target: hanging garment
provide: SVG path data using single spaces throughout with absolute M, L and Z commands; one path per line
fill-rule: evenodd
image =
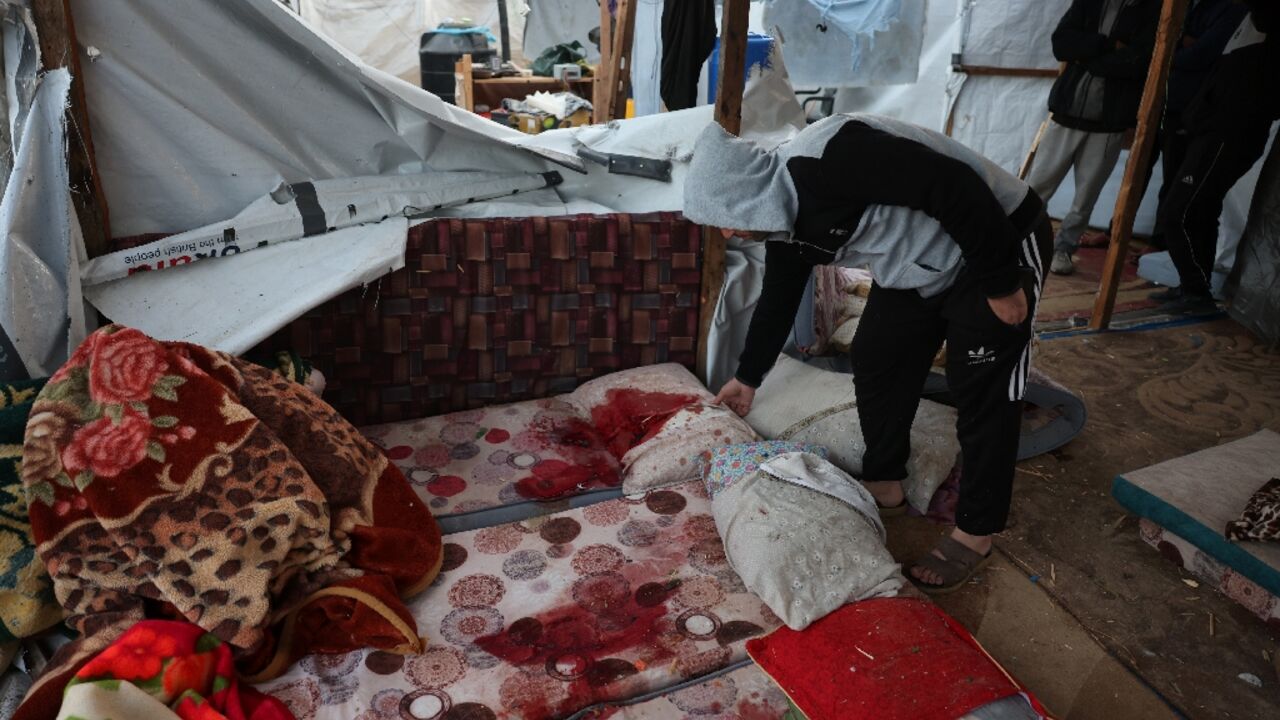
M 696 106 L 698 82 L 702 67 L 715 43 L 717 35 L 714 0 L 666 0 L 662 14 L 662 28 L 661 97 L 669 112 Z

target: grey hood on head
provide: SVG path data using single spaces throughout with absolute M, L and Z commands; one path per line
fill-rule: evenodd
M 777 233 L 793 231 L 798 207 L 798 199 L 783 157 L 776 152 L 763 150 L 751 141 L 733 136 L 713 122 L 698 137 L 684 188 L 684 216 L 699 224 L 746 231 Z

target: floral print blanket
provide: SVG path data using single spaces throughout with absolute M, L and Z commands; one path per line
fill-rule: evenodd
M 58 720 L 293 720 L 293 716 L 280 701 L 241 684 L 237 677 L 231 649 L 215 636 L 190 623 L 170 621 L 144 621 L 135 625 L 81 668 L 67 686 Z
M 143 618 L 184 618 L 233 648 L 244 672 L 265 675 L 281 672 L 298 655 L 375 647 L 399 653 L 421 648 L 413 618 L 399 598 L 421 592 L 437 574 L 442 558 L 438 528 L 401 474 L 376 447 L 311 392 L 267 369 L 194 345 L 156 341 L 134 329 L 109 325 L 90 336 L 46 385 L 34 403 L 24 438 L 22 477 L 33 534 L 57 598 L 81 639 L 64 648 L 18 712 L 20 718 L 48 718 L 71 672 Z
M 727 562 L 701 481 L 692 482 L 551 515 L 445 536 L 443 571 L 434 585 L 410 604 L 415 620 L 431 640 L 421 654 L 401 656 L 374 650 L 303 659 L 281 678 L 257 687 L 284 701 L 300 720 L 443 720 L 447 718 L 547 720 L 567 717 L 590 706 L 632 698 L 704 676 L 745 658 L 744 641 L 780 626 L 780 620 L 745 588 Z M 772 708 L 778 704 L 744 691 L 741 696 L 722 683 L 680 696 L 680 703 L 705 710 L 733 694 L 733 707 L 742 700 Z

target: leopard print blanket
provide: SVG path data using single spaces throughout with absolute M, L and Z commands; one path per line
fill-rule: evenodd
M 1251 497 L 1240 518 L 1227 524 L 1224 533 L 1226 538 L 1231 542 L 1254 541 L 1280 541 L 1280 478 L 1272 478 Z
M 259 366 L 196 345 L 155 341 L 135 329 L 111 325 L 91 335 L 37 397 L 26 429 L 22 475 L 34 537 L 70 626 L 98 647 L 141 618 L 174 617 L 195 623 L 235 649 L 246 672 L 281 671 L 290 658 L 304 652 L 345 652 L 365 645 L 411 653 L 420 647 L 413 619 L 399 599 L 424 589 L 440 569 L 441 543 L 436 523 L 398 470 L 333 409 L 303 387 Z M 352 627 L 334 628 L 332 617 L 348 617 Z

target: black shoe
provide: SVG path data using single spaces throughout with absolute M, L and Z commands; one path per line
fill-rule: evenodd
M 1165 303 L 1173 301 L 1178 301 L 1182 300 L 1184 296 L 1184 290 L 1180 287 L 1176 286 L 1166 288 L 1163 290 L 1153 292 L 1148 295 L 1149 299 L 1160 303 Z
M 1180 297 L 1163 303 L 1159 306 L 1160 310 L 1171 314 L 1192 315 L 1202 315 L 1215 313 L 1219 311 L 1219 307 L 1213 297 L 1207 294 L 1182 292 Z

